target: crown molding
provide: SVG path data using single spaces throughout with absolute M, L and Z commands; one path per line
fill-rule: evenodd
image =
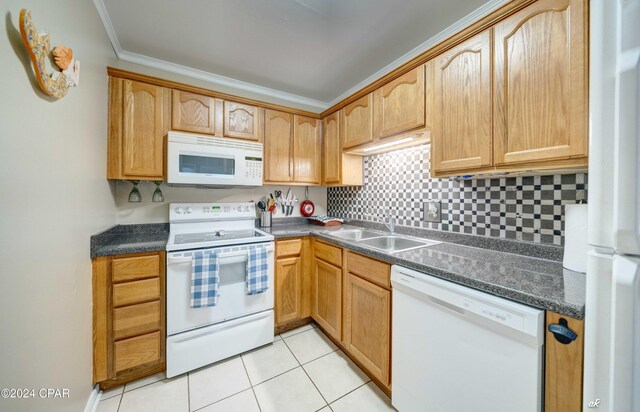
M 118 39 L 114 28 L 105 6 L 102 0 L 92 0 L 100 17 L 102 21 L 107 34 L 109 39 L 111 43 L 117 58 L 120 58 L 120 54 L 122 53 L 122 48 L 120 43 Z
M 176 74 L 205 81 L 214 85 L 226 87 L 260 96 L 267 100 L 275 100 L 314 111 L 319 113 L 334 106 L 383 76 L 413 59 L 509 2 L 511 0 L 492 0 L 467 15 L 429 39 L 360 82 L 329 102 L 324 102 L 266 87 L 261 86 L 224 76 L 155 58 L 123 50 L 105 6 L 103 0 L 92 0 L 102 21 L 117 58 L 120 60 Z
M 313 111 L 320 112 L 329 107 L 328 103 L 253 84 L 182 65 L 122 50 L 119 57 L 120 60 L 145 66 L 205 81 L 214 85 L 226 87 L 236 90 L 241 90 L 261 97 L 264 99 L 270 98 L 275 99 L 299 106 L 314 109 Z
M 328 103 L 293 94 L 227 77 L 182 65 L 127 51 L 122 48 L 106 8 L 102 0 L 92 0 L 102 21 L 118 60 L 129 62 L 160 70 L 205 81 L 211 84 L 246 92 L 276 103 L 285 102 L 294 106 L 319 113 L 328 108 Z
M 363 80 L 359 83 L 329 102 L 329 106 L 332 107 L 349 97 L 373 82 L 418 56 L 479 20 L 510 1 L 511 0 L 491 0 L 445 29 L 397 59 Z

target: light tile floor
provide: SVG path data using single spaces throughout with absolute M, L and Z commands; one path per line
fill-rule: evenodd
M 360 412 L 395 411 L 386 395 L 340 350 L 314 325 L 309 324 L 275 337 L 274 343 L 171 379 L 166 379 L 164 374 L 157 374 L 126 385 L 103 392 L 97 412 L 289 412 Z

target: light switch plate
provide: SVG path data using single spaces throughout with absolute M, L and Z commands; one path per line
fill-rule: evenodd
M 423 221 L 428 222 L 441 223 L 442 219 L 441 210 L 441 201 L 428 201 L 423 203 Z

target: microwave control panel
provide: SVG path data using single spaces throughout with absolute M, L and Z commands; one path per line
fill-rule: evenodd
M 245 177 L 251 179 L 258 179 L 262 180 L 262 157 L 257 157 L 245 156 Z

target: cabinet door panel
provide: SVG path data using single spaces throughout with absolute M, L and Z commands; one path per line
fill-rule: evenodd
M 391 295 L 389 291 L 349 273 L 345 282 L 344 317 L 344 342 L 348 352 L 371 372 L 383 385 L 388 385 L 390 381 L 390 335 Z
M 348 105 L 340 111 L 341 115 L 341 121 L 343 144 L 343 148 L 348 148 L 373 141 L 373 98 L 371 93 Z
M 261 140 L 261 121 L 260 116 L 261 112 L 260 108 L 228 101 L 224 101 L 224 137 L 241 138 L 251 140 Z
M 495 35 L 494 152 L 494 163 L 500 165 L 582 157 L 587 156 L 587 105 L 585 0 L 540 0 L 497 24 L 494 30 Z
M 113 318 L 113 331 L 114 339 L 118 340 L 155 331 L 160 329 L 160 317 L 161 306 L 159 301 L 145 303 L 118 308 L 114 309 Z
M 491 31 L 486 31 L 444 53 L 427 64 L 428 70 L 433 70 L 433 108 L 433 123 L 431 127 L 431 158 L 433 171 L 467 170 L 492 165 L 492 133 Z
M 312 295 L 312 316 L 335 340 L 341 340 L 342 312 L 341 308 L 342 302 L 342 270 L 330 264 L 318 259 L 314 259 Z
M 134 179 L 139 177 L 144 178 L 154 178 L 163 179 L 163 169 L 165 124 L 165 101 L 168 91 L 164 88 L 143 83 L 125 80 L 124 84 L 123 99 L 124 109 L 122 114 L 123 118 L 122 131 L 122 172 L 125 177 Z
M 276 259 L 276 273 L 275 308 L 276 324 L 279 325 L 300 318 L 301 307 L 302 257 L 292 257 L 294 258 Z
M 374 110 L 375 136 L 380 139 L 424 126 L 425 122 L 424 79 L 424 66 L 420 66 L 381 87 L 374 92 Z
M 293 179 L 293 173 L 291 160 L 292 152 L 292 115 L 274 110 L 265 110 L 265 133 L 264 137 L 265 141 L 264 145 L 265 157 L 265 182 L 291 182 Z
M 573 319 L 547 310 L 546 315 L 546 334 L 545 355 L 546 359 L 545 376 L 545 412 L 582 412 L 582 398 L 583 392 L 582 388 L 584 353 L 584 321 Z M 548 329 L 548 325 L 560 323 L 562 318 L 567 322 L 567 326 L 577 334 L 577 339 L 569 344 L 560 343 Z
M 210 134 L 215 134 L 215 98 L 177 90 L 173 90 L 172 119 L 172 129 L 190 132 Z
M 321 184 L 321 146 L 319 120 L 297 115 L 294 118 L 294 142 L 293 159 L 294 181 L 300 183 Z
M 340 140 L 339 117 L 339 112 L 336 112 L 323 119 L 323 131 L 324 135 L 323 142 L 323 180 L 324 184 L 339 184 L 341 175 L 341 149 Z
M 152 333 L 118 341 L 114 345 L 114 365 L 116 373 L 142 365 L 154 362 L 157 363 L 162 361 L 161 344 L 162 334 L 158 331 Z

